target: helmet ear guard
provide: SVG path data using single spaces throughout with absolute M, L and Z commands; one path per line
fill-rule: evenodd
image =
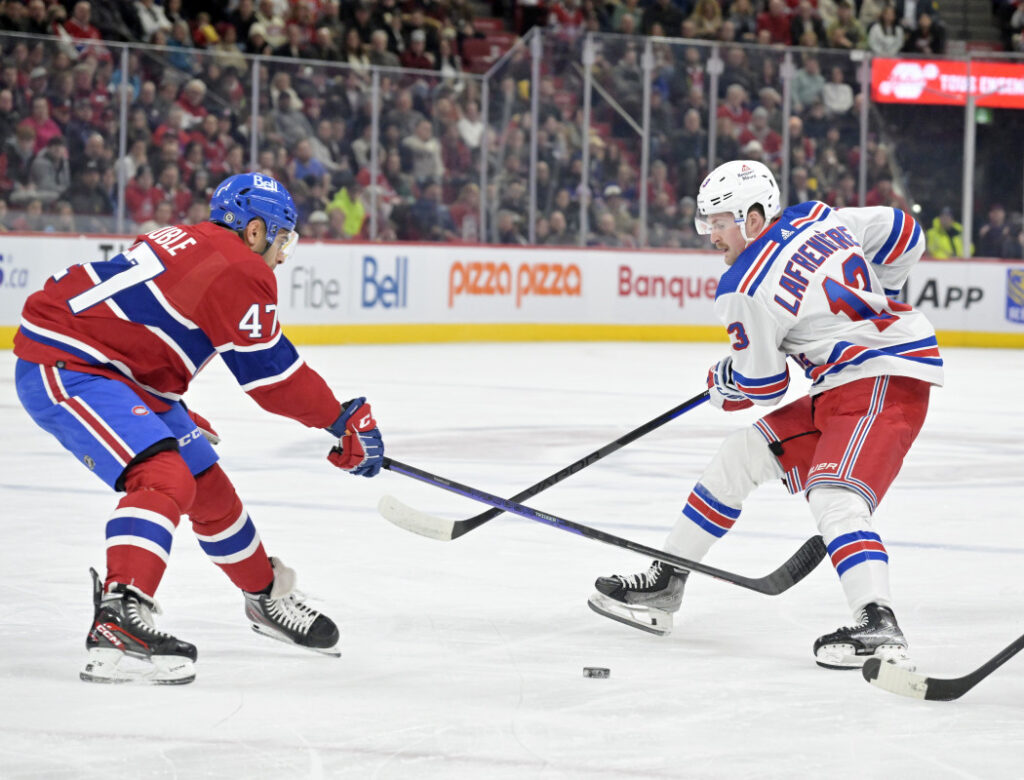
M 781 195 L 773 174 L 767 166 L 760 162 L 752 160 L 739 160 L 725 163 L 714 170 L 704 180 L 698 193 L 695 217 L 695 228 L 700 235 L 709 235 L 713 228 L 711 216 L 718 214 L 732 214 L 734 222 L 738 225 L 745 240 L 752 240 L 746 234 L 745 223 L 751 208 L 757 204 L 762 208 L 766 221 L 770 221 L 781 212 L 780 203 Z
M 297 212 L 293 199 L 285 187 L 274 178 L 258 173 L 242 173 L 226 178 L 215 190 L 210 203 L 210 221 L 240 232 L 254 219 L 261 219 L 265 225 L 267 242 L 272 244 L 279 231 L 293 232 L 297 219 Z

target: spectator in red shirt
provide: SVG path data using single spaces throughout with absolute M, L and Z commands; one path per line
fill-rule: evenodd
M 757 15 L 757 31 L 767 30 L 771 43 L 791 44 L 791 22 L 789 10 L 784 0 L 769 0 L 768 10 Z
M 409 47 L 400 55 L 400 62 L 402 67 L 426 70 L 434 70 L 434 61 L 431 55 L 426 52 L 426 34 L 422 29 L 412 30 Z
M 37 153 L 44 148 L 50 139 L 61 134 L 61 129 L 51 117 L 49 111 L 49 101 L 44 97 L 37 97 L 32 100 L 31 114 L 20 122 L 19 126 L 31 127 L 35 133 L 35 144 L 34 151 Z
M 91 4 L 85 0 L 79 0 L 73 8 L 71 17 L 64 22 L 63 28 L 66 33 L 74 38 L 100 41 L 104 40 L 100 30 L 91 23 Z M 79 44 L 75 46 L 82 56 L 91 55 L 98 59 L 107 60 L 113 59 L 108 48 L 102 45 L 92 46 Z
M 746 108 L 747 94 L 746 90 L 739 84 L 731 84 L 726 88 L 725 99 L 718 107 L 717 114 L 719 118 L 724 116 L 730 119 L 738 129 L 744 127 L 749 123 L 751 116 L 750 111 Z
M 176 139 L 179 147 L 179 151 L 183 151 L 189 140 L 189 135 L 185 130 L 183 126 L 184 118 L 184 112 L 181 107 L 175 104 L 168 109 L 167 116 L 164 122 L 156 128 L 153 134 L 153 142 L 158 145 L 161 145 L 164 137 L 168 135 Z
M 147 165 L 140 165 L 135 175 L 127 184 L 125 190 L 125 205 L 132 220 L 138 225 L 154 217 L 156 207 L 163 199 L 163 192 L 155 186 L 151 168 Z
M 170 203 L 172 207 L 173 219 L 176 222 L 183 220 L 192 200 L 191 193 L 181 185 L 178 164 L 165 164 L 160 171 L 157 186 L 161 195 L 161 199 Z
M 182 129 L 188 131 L 199 125 L 208 112 L 203 103 L 206 95 L 207 87 L 203 81 L 197 78 L 190 80 L 186 83 L 176 104 L 182 109 Z

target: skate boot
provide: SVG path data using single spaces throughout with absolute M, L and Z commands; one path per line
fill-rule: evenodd
M 814 644 L 814 654 L 818 665 L 830 669 L 860 669 L 867 658 L 877 657 L 912 670 L 913 666 L 908 660 L 908 645 L 891 609 L 871 602 L 861 610 L 859 623 L 855 626 L 838 628 L 835 632 L 819 637 Z
M 671 632 L 673 623 L 672 614 L 679 609 L 688 572 L 655 560 L 647 571 L 628 576 L 618 575 L 598 578 L 595 583 L 597 591 L 589 597 L 588 604 L 593 611 L 617 621 L 663 637 Z
M 245 611 L 254 631 L 262 635 L 324 654 L 336 657 L 342 655 L 336 646 L 339 639 L 339 630 L 330 618 L 303 603 L 301 593 L 295 590 L 296 573 L 274 557 L 269 557 L 275 576 L 269 593 L 245 593 Z
M 93 580 L 94 620 L 86 640 L 89 658 L 79 677 L 86 682 L 112 683 L 183 684 L 192 682 L 195 678 L 194 663 L 198 655 L 195 647 L 155 628 L 152 615 L 160 612 L 157 603 L 131 586 L 118 583 L 112 585 L 107 593 L 103 593 L 103 583 L 94 569 L 90 569 Z

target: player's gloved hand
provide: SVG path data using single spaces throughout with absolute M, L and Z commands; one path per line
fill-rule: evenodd
M 754 403 L 737 388 L 733 378 L 732 359 L 730 355 L 710 368 L 707 379 L 707 385 L 709 389 L 709 400 L 715 407 L 728 412 L 750 408 Z
M 350 473 L 368 477 L 373 477 L 381 470 L 384 453 L 384 447 L 381 434 L 373 417 L 370 406 L 362 396 L 343 404 L 341 416 L 326 430 L 339 437 L 338 444 L 331 449 L 327 459 L 334 465 Z
M 199 429 L 205 439 L 214 445 L 219 444 L 221 439 L 208 420 L 191 409 L 186 409 L 189 416 Z

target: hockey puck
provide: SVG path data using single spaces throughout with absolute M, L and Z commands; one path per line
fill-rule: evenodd
M 610 669 L 602 667 L 583 667 L 583 676 L 587 678 L 593 678 L 604 679 L 610 677 Z

